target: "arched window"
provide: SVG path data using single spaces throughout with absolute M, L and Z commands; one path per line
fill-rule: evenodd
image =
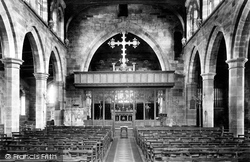
M 190 38 L 191 37 L 193 33 L 192 32 L 192 13 L 191 15 L 192 11 L 191 13 L 192 9 L 192 5 L 190 5 L 188 9 L 187 16 L 187 38 Z
M 57 21 L 58 23 L 57 11 L 55 8 L 52 13 L 52 17 L 53 23 L 52 30 L 55 32 L 57 32 Z
M 54 33 L 63 41 L 64 39 L 64 11 L 65 7 L 66 7 L 64 3 L 57 4 L 53 2 L 50 5 L 50 26 Z
M 37 7 L 38 11 L 37 11 L 39 16 L 42 18 L 43 18 L 43 0 L 37 0 Z
M 208 15 L 210 15 L 212 13 L 213 9 L 213 4 L 212 0 L 209 0 L 208 3 Z
M 198 6 L 197 1 L 193 1 L 188 4 L 187 19 L 187 38 L 190 38 L 198 28 L 199 26 L 200 20 L 199 22 L 200 16 L 199 10 Z
M 197 5 L 194 5 L 193 14 L 193 31 L 196 31 L 197 30 L 199 25 L 198 22 L 198 17 L 199 19 L 198 12 Z
M 60 40 L 64 40 L 64 15 L 62 7 L 61 6 L 58 10 L 58 24 L 57 29 L 58 33 L 58 37 L 62 39 Z

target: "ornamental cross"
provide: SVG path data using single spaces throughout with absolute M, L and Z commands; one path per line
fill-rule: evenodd
M 128 60 L 129 59 L 125 58 L 126 54 L 125 52 L 126 50 L 125 46 L 128 45 L 133 45 L 134 49 L 135 48 L 141 43 L 135 38 L 134 37 L 133 41 L 130 41 L 126 42 L 125 38 L 126 40 L 125 32 L 122 32 L 122 39 L 121 43 L 120 41 L 115 42 L 114 38 L 113 38 L 107 43 L 112 47 L 110 48 L 114 48 L 116 44 L 117 46 L 122 45 L 122 53 L 121 55 L 123 56 L 121 60 L 122 64 L 121 66 L 124 67 L 126 67 L 126 63 Z

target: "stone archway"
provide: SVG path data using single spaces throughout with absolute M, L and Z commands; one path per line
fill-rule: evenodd
M 204 72 L 202 75 L 203 79 L 203 105 L 204 109 L 203 111 L 203 115 L 207 114 L 207 124 L 203 124 L 205 125 L 203 126 L 212 127 L 214 126 L 215 114 L 215 106 L 217 100 L 215 98 L 215 88 L 214 84 L 215 80 L 215 76 L 218 71 L 217 65 L 218 67 L 219 53 L 220 52 L 224 52 L 225 56 L 223 55 L 224 63 L 223 60 L 219 63 L 223 63 L 223 67 L 227 68 L 225 62 L 228 55 L 227 50 L 227 45 L 228 41 L 225 41 L 224 35 L 223 33 L 223 29 L 219 27 L 214 27 L 211 33 L 209 40 L 205 57 L 205 61 Z M 225 91 L 223 96 L 227 96 L 228 92 Z M 228 77 L 223 79 L 224 80 L 228 82 Z M 223 73 L 228 73 L 226 69 Z M 228 88 L 228 83 L 224 85 Z M 228 102 L 227 97 L 225 99 L 227 103 Z M 217 77 L 220 77 L 221 72 Z M 222 47 L 221 41 L 224 45 Z M 218 80 L 219 84 L 220 80 Z M 220 49 L 223 48 L 224 50 Z
M 247 91 L 248 91 L 247 87 L 248 78 L 244 76 L 246 75 L 248 70 L 247 68 L 245 74 L 245 63 L 247 62 L 247 58 L 249 58 L 249 54 L 250 30 L 249 32 L 250 24 L 250 2 L 246 1 L 242 6 L 240 11 L 234 22 L 238 24 L 233 36 L 234 36 L 231 47 L 232 52 L 230 56 L 231 56 L 227 62 L 229 65 L 229 76 L 230 80 L 229 85 L 229 112 L 230 116 L 229 121 L 230 121 L 229 126 L 230 132 L 234 133 L 235 136 L 239 135 L 244 134 L 245 123 L 244 120 L 245 112 L 243 111 L 248 109 L 243 101 L 246 100 L 246 96 L 248 96 Z M 248 62 L 246 66 L 248 69 Z M 237 87 L 237 91 L 235 90 Z
M 198 50 L 197 47 L 194 47 L 191 55 L 189 64 L 188 75 L 186 86 L 186 92 L 187 110 L 187 124 L 190 125 L 195 125 L 200 126 L 202 125 L 201 121 L 202 117 L 200 112 L 202 107 L 200 97 L 202 93 L 202 87 L 201 68 L 201 64 L 200 55 Z
M 48 75 L 45 71 L 45 60 L 42 43 L 39 34 L 35 28 L 36 27 L 31 27 L 28 32 L 24 35 L 22 53 L 22 57 L 24 61 L 24 66 L 21 66 L 21 78 L 27 82 L 29 82 L 31 87 L 30 95 L 34 97 L 30 99 L 30 106 L 33 107 L 33 108 L 29 116 L 31 121 L 35 122 L 35 127 L 38 128 L 43 128 L 46 124 L 46 119 L 45 121 L 46 113 L 46 106 L 45 102 L 46 98 L 46 85 L 45 83 L 47 79 Z
M 48 72 L 49 76 L 47 82 L 47 94 L 48 98 L 47 103 L 46 102 L 48 108 L 51 109 L 48 111 L 47 109 L 47 113 L 51 113 L 49 114 L 51 115 L 47 114 L 47 120 L 52 120 L 52 118 L 55 122 L 55 125 L 62 125 L 62 110 L 64 107 L 64 93 L 65 95 L 64 88 L 64 84 L 62 68 L 61 60 L 59 54 L 58 50 L 55 46 L 53 50 L 51 53 L 48 66 Z M 51 93 L 51 89 L 52 87 L 52 91 Z M 54 94 L 49 94 L 52 93 Z
M 88 71 L 115 71 L 119 69 L 123 71 L 150 71 L 154 70 L 158 71 L 162 69 L 161 68 L 159 61 L 155 53 L 151 47 L 145 41 L 133 34 L 129 32 L 124 32 L 118 34 L 104 42 L 97 50 L 91 60 L 90 66 Z M 122 65 L 126 67 L 122 68 Z
M 3 91 L 1 111 L 2 112 L 1 119 L 1 124 L 4 124 L 4 133 L 10 136 L 11 132 L 15 132 L 19 131 L 19 102 L 17 102 L 19 99 L 19 69 L 22 62 L 20 59 L 17 59 L 16 44 L 16 38 L 14 35 L 14 31 L 11 19 L 9 15 L 8 11 L 4 5 L 5 2 L 1 2 L 0 5 L 0 10 L 2 11 L 0 17 L 0 38 L 2 58 L 1 59 L 4 65 L 4 73 L 2 79 L 3 80 L 4 80 L 3 84 L 1 84 L 1 88 L 4 92 Z
M 124 24 L 122 25 L 118 25 L 119 27 L 114 30 L 109 31 L 107 30 L 100 34 L 99 37 L 97 36 L 94 41 L 93 40 L 89 46 L 90 47 L 87 56 L 88 56 L 81 68 L 82 71 L 87 71 L 90 64 L 92 58 L 96 51 L 103 43 L 104 42 L 115 35 L 121 32 L 122 31 L 126 31 L 131 33 L 139 37 L 149 44 L 149 45 L 153 50 L 157 56 L 161 66 L 161 68 L 163 71 L 168 70 L 170 70 L 170 66 L 169 59 L 164 59 L 163 56 L 163 52 L 158 43 L 149 35 L 145 32 L 140 29 L 136 29 L 139 27 L 135 26 L 124 28 Z

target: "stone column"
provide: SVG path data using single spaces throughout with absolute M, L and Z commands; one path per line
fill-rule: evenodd
M 36 128 L 39 128 L 44 129 L 46 125 L 46 114 L 47 108 L 46 110 L 47 91 L 46 93 L 47 87 L 47 79 L 49 75 L 45 73 L 34 73 L 34 74 L 36 81 L 36 115 Z
M 186 109 L 186 124 L 189 125 L 196 125 L 196 108 L 195 106 L 196 102 L 193 104 L 191 104 L 191 100 L 195 100 L 197 96 L 197 84 L 194 82 L 190 83 L 187 83 L 186 86 L 186 106 L 187 104 Z
M 20 107 L 20 66 L 23 62 L 23 61 L 18 59 L 12 58 L 1 59 L 5 66 L 6 90 L 6 95 L 5 106 L 3 114 L 4 119 L 2 120 L 4 121 L 5 133 L 9 136 L 11 136 L 11 132 L 19 132 L 19 127 Z
M 201 74 L 201 75 L 203 79 L 203 90 L 202 99 L 202 104 L 203 112 L 202 110 L 203 127 L 214 127 L 214 79 L 215 73 L 203 73 L 205 74 Z
M 64 83 L 62 82 L 56 82 L 57 92 L 57 97 L 54 114 L 55 124 L 56 125 L 62 125 L 63 123 L 63 119 L 62 121 L 63 117 L 62 110 L 64 106 Z
M 244 66 L 247 60 L 246 58 L 238 58 L 236 59 L 227 60 L 227 62 L 229 66 L 229 131 L 233 133 L 235 137 L 236 136 L 240 135 L 244 135 L 244 83 L 245 79 L 244 75 L 245 73 Z

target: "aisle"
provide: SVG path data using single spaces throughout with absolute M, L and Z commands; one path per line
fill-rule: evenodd
M 105 161 L 106 162 L 143 162 L 143 160 L 141 158 L 141 156 L 138 149 L 134 138 L 115 138 L 108 153 L 107 157 Z

